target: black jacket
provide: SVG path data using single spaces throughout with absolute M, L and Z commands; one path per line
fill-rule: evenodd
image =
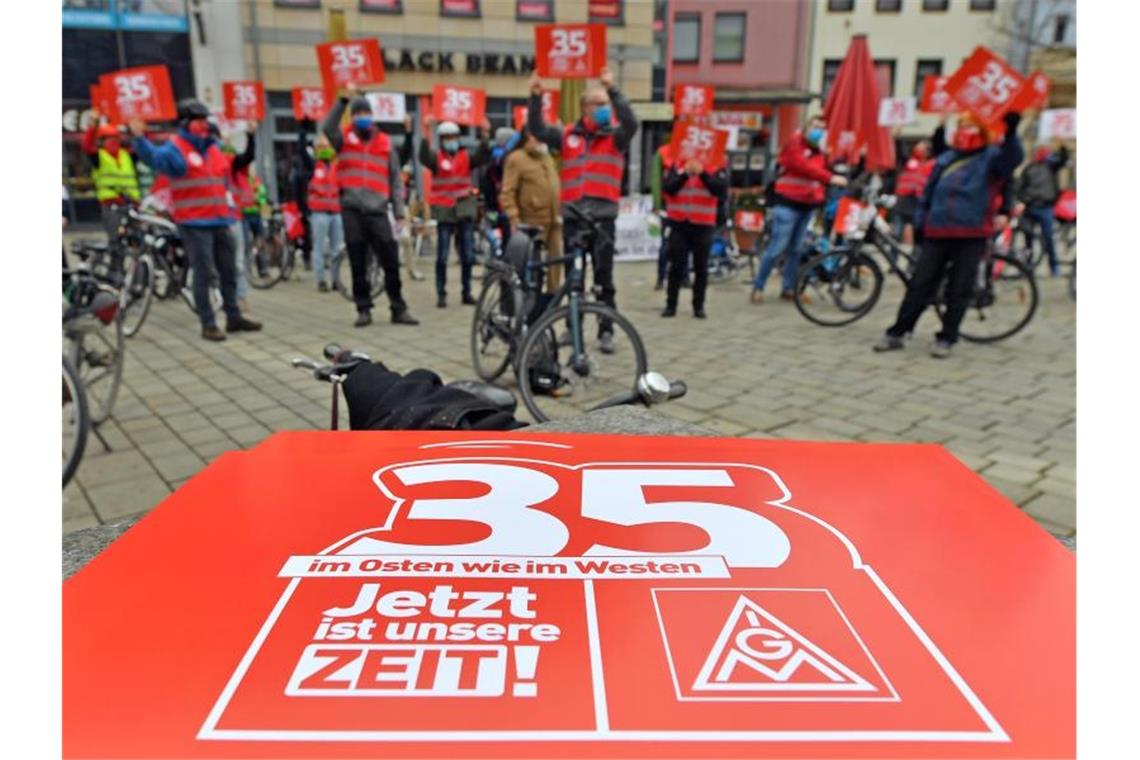
M 1018 199 L 1028 206 L 1051 206 L 1055 203 L 1060 191 L 1056 173 L 1067 163 L 1069 154 L 1063 145 L 1059 150 L 1050 155 L 1045 161 L 1035 161 L 1025 168 L 1018 179 L 1016 192 Z

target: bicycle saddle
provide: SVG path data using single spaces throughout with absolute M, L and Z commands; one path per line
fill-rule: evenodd
M 516 271 L 521 273 L 530 257 L 530 252 L 535 244 L 533 235 L 523 229 L 521 224 L 518 231 L 511 235 L 503 249 L 503 257 Z
M 539 226 L 519 223 L 517 226 L 517 231 L 525 234 L 532 238 L 533 238 L 542 232 L 543 228 Z
M 492 405 L 501 411 L 512 414 L 517 407 L 517 401 L 515 397 L 510 391 L 491 384 L 470 380 L 461 380 L 448 383 L 447 387 L 464 391 L 473 395 L 485 402 Z

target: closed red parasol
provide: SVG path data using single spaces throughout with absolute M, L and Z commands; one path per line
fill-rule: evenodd
M 873 64 L 865 35 L 856 35 L 852 39 L 846 55 L 839 69 L 824 106 L 824 115 L 828 123 L 828 146 L 833 156 L 846 158 L 854 164 L 862 150 L 866 149 L 866 168 L 870 171 L 893 169 L 896 163 L 893 142 L 888 128 L 878 126 L 878 115 L 881 97 Z

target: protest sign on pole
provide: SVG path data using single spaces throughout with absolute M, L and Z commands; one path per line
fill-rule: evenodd
M 1042 112 L 1039 119 L 1038 140 L 1042 142 L 1054 139 L 1071 140 L 1077 137 L 1077 113 L 1075 108 L 1067 108 L 1065 109 L 1051 109 Z
M 536 70 L 540 77 L 569 79 L 578 79 L 598 76 L 606 64 L 606 27 L 601 24 L 559 24 L 535 26 Z
M 406 99 L 404 93 L 378 92 L 369 92 L 365 96 L 371 107 L 374 121 L 385 123 L 399 123 L 403 121 L 406 115 Z
M 294 118 L 299 121 L 306 120 L 319 121 L 325 117 L 329 108 L 327 94 L 323 88 L 313 87 L 293 87 L 292 92 L 292 103 Z
M 478 125 L 484 120 L 486 95 L 482 89 L 443 85 L 434 85 L 432 92 L 432 110 L 434 118 L 438 121 L 451 121 L 463 125 Z
M 925 113 L 935 113 L 940 114 L 951 113 L 957 110 L 957 106 L 952 97 L 946 92 L 945 87 L 948 76 L 930 75 L 924 77 L 922 93 L 919 103 L 918 110 Z
M 705 167 L 723 166 L 728 132 L 714 127 L 683 119 L 677 121 L 672 134 L 671 150 L 676 162 L 684 162 L 694 158 Z
M 673 102 L 676 116 L 695 117 L 704 117 L 710 115 L 713 107 L 715 92 L 711 86 L 684 84 L 678 84 L 675 89 Z
M 1052 84 L 1051 80 L 1039 70 L 1035 70 L 1028 76 L 1024 85 L 1015 97 L 1010 110 L 1021 112 L 1031 109 L 1040 110 L 1047 104 Z
M 878 117 L 878 125 L 882 127 L 896 127 L 916 123 L 916 99 L 912 96 L 900 98 L 883 98 L 880 102 Z
M 361 85 L 383 83 L 385 76 L 381 48 L 376 38 L 326 42 L 315 47 L 325 89 L 332 93 L 350 83 Z
M 945 90 L 962 109 L 969 111 L 989 126 L 1000 123 L 1003 115 L 1009 111 L 1016 95 L 1023 86 L 1025 79 L 1000 56 L 983 46 L 978 46 L 957 71 L 948 78 L 945 84 Z
M 168 69 L 164 64 L 120 70 L 103 75 L 98 79 L 105 98 L 110 100 L 114 108 L 116 120 L 125 122 L 137 117 L 145 121 L 162 121 L 173 120 L 177 116 Z
M 260 120 L 264 118 L 265 112 L 265 96 L 263 84 L 258 81 L 228 81 L 222 83 L 223 93 L 224 112 L 227 118 L 237 120 Z

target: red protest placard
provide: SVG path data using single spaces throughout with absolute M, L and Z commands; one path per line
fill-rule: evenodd
M 483 121 L 485 114 L 485 91 L 480 89 L 443 85 L 434 85 L 432 93 L 432 111 L 436 121 L 452 121 L 462 125 L 478 125 Z
M 971 112 L 988 125 L 1000 122 L 1002 116 L 1011 109 L 1014 98 L 1024 84 L 1024 78 L 1002 58 L 983 46 L 979 46 L 954 74 L 949 77 L 945 84 L 945 90 L 956 102 L 960 108 Z
M 535 27 L 536 70 L 540 77 L 574 79 L 598 76 L 606 64 L 606 27 L 601 24 L 560 24 L 556 25 L 539 25 Z
M 139 118 L 145 121 L 163 121 L 175 119 L 177 114 L 168 71 L 165 64 L 121 70 L 100 76 L 99 82 L 105 97 L 113 103 L 117 121 L 123 121 Z
M 1075 557 L 1003 496 L 938 446 L 522 433 L 290 432 L 216 459 L 62 585 L 62 736 L 64 757 L 359 757 L 380 754 L 416 758 L 649 756 L 673 746 L 685 757 L 1029 758 L 1074 756 L 1075 748 Z M 107 730 L 126 713 L 132 716 L 131 731 Z
M 957 106 L 953 99 L 945 90 L 946 81 L 950 77 L 929 75 L 924 78 L 922 92 L 919 104 L 918 110 L 925 113 L 951 113 L 957 110 Z
M 672 154 L 678 164 L 693 159 L 710 168 L 722 166 L 724 162 L 728 132 L 707 125 L 695 123 L 687 120 L 676 121 L 671 144 Z
M 512 108 L 512 121 L 515 129 L 520 130 L 526 125 L 528 110 L 528 106 L 517 105 Z
M 263 119 L 265 114 L 265 96 L 263 83 L 257 81 L 222 82 L 223 91 L 224 113 L 227 119 L 258 120 Z
M 839 200 L 837 207 L 831 234 L 843 236 L 855 234 L 860 231 L 863 221 L 863 215 L 868 206 L 849 197 L 845 196 Z
M 675 116 L 701 117 L 711 115 L 715 94 L 714 88 L 710 86 L 684 84 L 680 84 L 675 87 L 674 98 L 674 110 Z
M 381 49 L 377 38 L 329 42 L 317 45 L 316 50 L 319 65 L 326 90 L 332 93 L 350 83 L 357 85 L 383 83 L 385 76 Z
M 1040 110 L 1044 108 L 1047 103 L 1051 89 L 1051 80 L 1039 70 L 1035 70 L 1026 78 L 1026 82 L 1016 96 L 1009 110 L 1019 112 L 1031 109 Z
M 738 210 L 735 214 L 734 221 L 735 227 L 740 230 L 746 232 L 758 233 L 763 231 L 764 225 L 764 213 L 760 211 L 744 210 Z
M 549 124 L 560 123 L 560 91 L 556 90 L 542 90 L 542 113 L 544 121 Z
M 329 109 L 326 91 L 322 88 L 310 87 L 294 87 L 292 91 L 292 103 L 294 118 L 299 121 L 307 119 L 314 121 L 319 121 L 325 117 Z
M 110 121 L 118 121 L 119 119 L 113 101 L 102 86 L 102 82 L 98 81 L 89 86 L 89 95 L 91 103 L 91 107 L 97 110 Z

